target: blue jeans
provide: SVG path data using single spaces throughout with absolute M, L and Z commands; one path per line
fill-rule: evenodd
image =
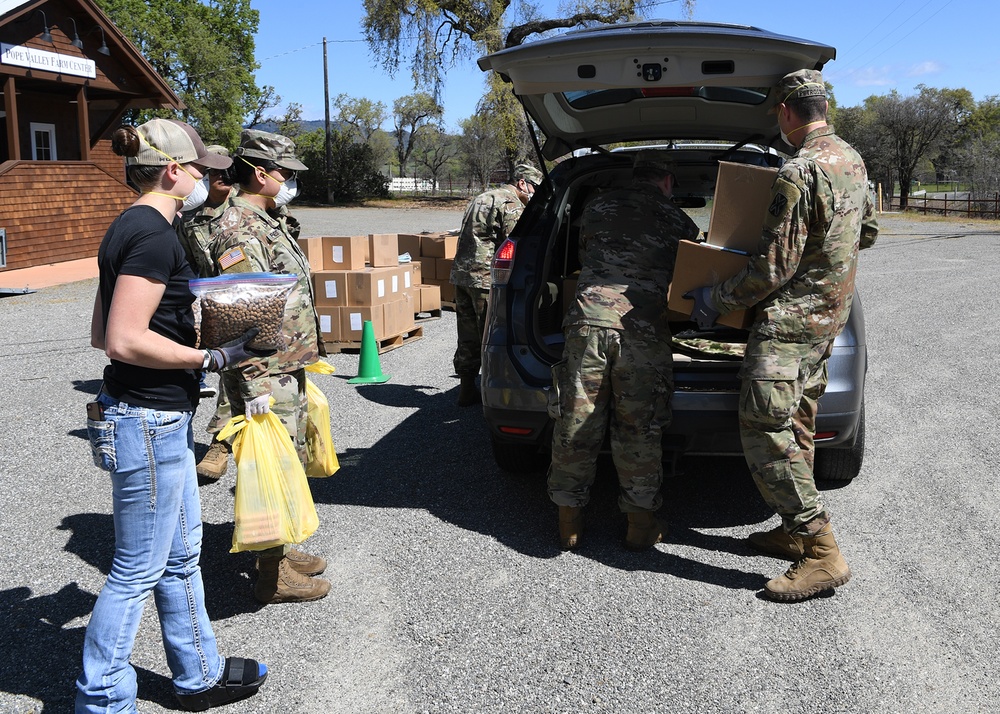
M 206 610 L 199 562 L 202 534 L 201 514 L 193 448 L 192 413 L 157 411 L 120 403 L 103 394 L 98 399 L 104 406 L 104 421 L 88 422 L 88 430 L 104 468 L 111 472 L 116 547 L 110 573 L 96 603 L 86 633 L 83 652 L 83 672 L 77 682 L 76 712 L 135 712 L 136 674 L 129 661 L 145 603 L 151 591 L 157 608 L 165 650 L 175 689 L 180 694 L 198 693 L 214 685 L 221 678 L 224 661 L 218 652 L 215 637 Z

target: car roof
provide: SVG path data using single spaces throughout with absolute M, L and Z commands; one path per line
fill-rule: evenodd
M 802 68 L 820 69 L 837 54 L 831 46 L 743 25 L 655 20 L 581 29 L 498 51 L 477 60 L 482 71 L 495 71 L 508 81 L 546 137 L 541 154 L 550 160 L 578 148 L 619 142 L 661 140 L 755 140 L 767 144 L 766 136 L 777 134 L 775 119 L 768 113 L 774 102 L 773 88 L 783 75 Z

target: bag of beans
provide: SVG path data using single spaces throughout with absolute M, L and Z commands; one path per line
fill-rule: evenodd
M 298 279 L 295 274 L 241 273 L 189 280 L 189 288 L 196 298 L 193 308 L 199 348 L 216 348 L 239 337 L 252 327 L 257 327 L 260 331 L 250 346 L 254 348 L 284 350 L 287 342 L 281 331 L 287 299 Z

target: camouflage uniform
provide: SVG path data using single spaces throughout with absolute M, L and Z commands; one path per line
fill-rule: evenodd
M 588 203 L 583 215 L 580 250 L 582 266 L 575 298 L 564 319 L 565 347 L 562 361 L 553 366 L 553 392 L 558 405 L 553 434 L 551 466 L 548 475 L 548 493 L 555 504 L 582 508 L 587 502 L 596 471 L 596 461 L 610 421 L 612 452 L 622 490 L 618 505 L 624 512 L 653 511 L 661 505 L 662 456 L 661 431 L 669 425 L 673 379 L 666 297 L 680 239 L 694 239 L 699 228 L 652 183 L 636 182 L 629 188 L 610 191 Z
M 282 332 L 293 337 L 287 348 L 270 357 L 251 360 L 241 369 L 224 372 L 221 380 L 234 413 L 243 413 L 246 401 L 270 393 L 275 401 L 272 410 L 289 431 L 303 464 L 307 463 L 306 440 L 307 405 L 304 367 L 316 361 L 325 352 L 319 339 L 320 331 L 314 304 L 308 262 L 298 245 L 299 224 L 284 207 L 266 212 L 237 195 L 229 200 L 216 222 L 210 252 L 219 273 L 266 272 L 297 275 L 297 281 L 287 300 Z M 230 265 L 233 255 L 242 257 Z M 229 266 L 222 270 L 221 263 Z
M 525 204 L 515 186 L 508 184 L 475 196 L 466 209 L 450 278 L 455 287 L 456 316 L 458 343 L 453 362 L 456 373 L 460 376 L 476 376 L 481 366 L 481 343 L 485 328 L 487 302 L 491 280 L 491 265 L 495 252 L 517 223 Z M 542 181 L 541 171 L 522 164 L 515 169 L 514 180 L 524 179 L 536 185 Z
M 745 456 L 754 479 L 765 500 L 780 515 L 788 532 L 825 513 L 814 483 L 813 470 L 816 403 L 827 385 L 827 362 L 834 340 L 846 324 L 853 298 L 857 252 L 875 243 L 877 228 L 864 161 L 852 147 L 837 136 L 830 125 L 808 132 L 796 154 L 782 167 L 774 183 L 762 238 L 757 253 L 742 272 L 712 289 L 712 302 L 724 311 L 756 306 L 756 319 L 752 327 L 741 372 L 739 419 Z

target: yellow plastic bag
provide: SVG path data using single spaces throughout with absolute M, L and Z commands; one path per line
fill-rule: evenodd
M 308 461 L 305 470 L 308 477 L 323 478 L 331 476 L 339 470 L 339 461 L 332 441 L 330 413 L 328 400 L 322 390 L 311 381 L 306 379 L 306 389 L 308 404 L 307 443 Z M 335 368 L 322 360 L 306 367 L 305 371 L 323 374 L 332 374 Z
M 219 433 L 220 441 L 234 434 L 233 449 L 238 468 L 235 499 L 235 526 L 231 551 L 260 550 L 285 544 L 301 543 L 318 529 L 318 517 L 304 471 L 288 432 L 273 411 L 247 419 L 242 415 L 233 417 Z

